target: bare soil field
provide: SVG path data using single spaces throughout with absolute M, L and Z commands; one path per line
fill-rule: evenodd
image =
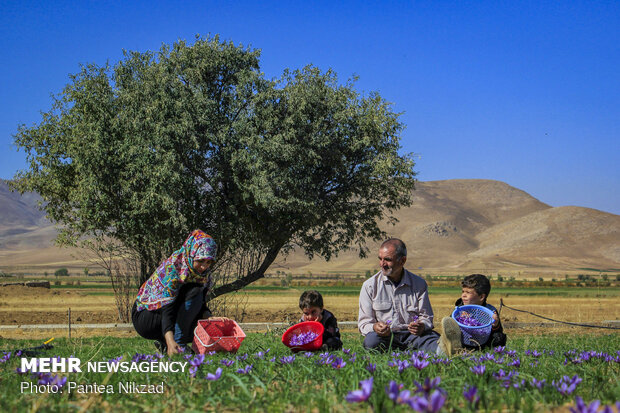
M 49 324 L 67 324 L 67 312 L 70 307 L 72 324 L 119 323 L 114 297 L 109 295 L 89 295 L 84 292 L 69 290 L 59 290 L 18 286 L 0 287 L 0 325 Z M 617 303 L 617 297 L 611 295 L 598 297 L 530 296 L 509 295 L 491 296 L 491 303 L 500 308 L 500 297 L 507 306 L 532 312 L 552 319 L 576 323 L 600 323 L 610 320 L 620 320 L 620 307 Z M 248 294 L 244 317 L 237 322 L 296 322 L 301 314 L 298 308 L 298 290 L 271 292 L 262 295 L 254 293 Z M 325 295 L 325 307 L 333 312 L 339 321 L 353 321 L 357 319 L 358 297 L 349 295 Z M 433 294 L 431 298 L 436 320 L 451 314 L 456 296 L 452 294 Z M 504 307 L 501 311 L 501 319 L 506 323 L 539 323 L 547 321 L 528 314 L 514 311 Z M 136 335 L 131 331 L 77 329 L 74 336 L 81 337 L 98 335 L 125 336 Z M 43 331 L 35 333 L 31 330 L 3 330 L 0 334 L 3 338 L 45 337 L 51 333 Z M 576 327 L 560 326 L 552 331 L 574 331 Z M 599 330 L 593 332 L 616 332 L 617 330 Z M 531 330 L 518 333 L 530 333 L 540 329 Z

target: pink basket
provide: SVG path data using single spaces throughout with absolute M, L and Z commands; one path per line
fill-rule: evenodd
M 321 323 L 314 321 L 305 321 L 292 326 L 282 335 L 282 342 L 294 352 L 305 351 L 315 351 L 321 348 L 322 344 L 324 329 L 323 325 Z M 298 346 L 289 344 L 293 337 L 303 333 L 313 333 L 317 334 L 317 338 L 311 342 Z
M 199 320 L 194 332 L 192 347 L 195 353 L 203 354 L 210 351 L 223 352 L 236 352 L 239 348 L 246 335 L 238 324 L 234 320 L 223 318 L 214 318 L 205 320 Z

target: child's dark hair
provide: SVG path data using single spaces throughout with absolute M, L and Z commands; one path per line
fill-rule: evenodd
M 491 289 L 491 285 L 489 279 L 485 275 L 481 274 L 472 274 L 465 277 L 461 283 L 463 288 L 473 288 L 478 295 L 486 294 L 484 301 L 486 304 L 486 299 L 489 294 Z
M 300 309 L 304 310 L 302 309 L 313 307 L 323 308 L 323 300 L 322 296 L 318 291 L 314 290 L 309 290 L 304 292 L 303 292 L 300 298 L 299 303 Z

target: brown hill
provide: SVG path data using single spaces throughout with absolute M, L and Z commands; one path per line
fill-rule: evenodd
M 382 225 L 389 235 L 403 239 L 408 247 L 408 268 L 424 273 L 456 273 L 475 272 L 515 274 L 569 272 L 583 268 L 620 269 L 620 216 L 586 208 L 572 207 L 553 208 L 537 200 L 526 193 L 502 182 L 487 180 L 446 180 L 419 183 L 413 197 L 413 205 L 397 212 L 398 223 L 393 227 Z M 330 262 L 318 259 L 309 261 L 298 252 L 278 262 L 282 270 L 304 272 L 363 272 L 376 270 L 376 253 L 379 243 L 370 243 L 370 257 L 360 260 L 354 252 L 344 252 Z
M 424 273 L 460 273 L 477 271 L 489 273 L 520 274 L 543 272 L 571 272 L 583 268 L 620 269 L 620 216 L 591 209 L 576 207 L 563 207 L 553 208 L 537 200 L 526 193 L 502 182 L 487 180 L 444 180 L 418 183 L 411 206 L 395 213 L 399 221 L 395 226 L 382 225 L 388 234 L 403 239 L 408 245 L 408 268 Z M 6 195 L 0 182 L 0 269 L 15 271 L 39 271 L 65 266 L 79 272 L 87 263 L 74 257 L 80 257 L 79 252 L 55 248 L 51 242 L 55 234 L 53 227 L 32 209 L 37 197 L 32 194 L 25 200 Z M 355 251 L 345 251 L 329 262 L 316 258 L 310 261 L 299 251 L 278 260 L 269 270 L 274 273 L 278 270 L 295 273 L 358 272 L 375 271 L 377 243 L 369 243 L 370 253 L 368 258 L 360 260 Z M 14 215 L 4 220 L 4 211 Z

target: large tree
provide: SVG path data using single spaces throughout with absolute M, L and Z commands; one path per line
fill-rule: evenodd
M 85 239 L 111 240 L 137 258 L 143 281 L 166 255 L 177 247 L 191 229 L 200 228 L 214 236 L 219 246 L 221 280 L 212 297 L 240 289 L 263 276 L 280 252 L 301 247 L 310 257 L 317 254 L 328 259 L 343 249 L 353 247 L 365 254 L 365 240 L 384 237 L 378 222 L 409 202 L 414 184 L 413 159 L 399 153 L 399 136 L 403 126 L 389 105 L 376 92 L 364 97 L 355 90 L 354 80 L 341 85 L 333 71 L 323 72 L 312 66 L 292 72 L 286 71 L 278 80 L 266 80 L 259 69 L 259 52 L 213 38 L 198 38 L 190 45 L 180 41 L 157 52 L 126 52 L 123 59 L 114 66 L 83 65 L 36 126 L 20 127 L 14 141 L 26 151 L 30 168 L 17 174 L 14 186 L 21 191 L 36 191 L 42 196 L 48 217 L 61 225 L 60 241 L 74 245 Z

